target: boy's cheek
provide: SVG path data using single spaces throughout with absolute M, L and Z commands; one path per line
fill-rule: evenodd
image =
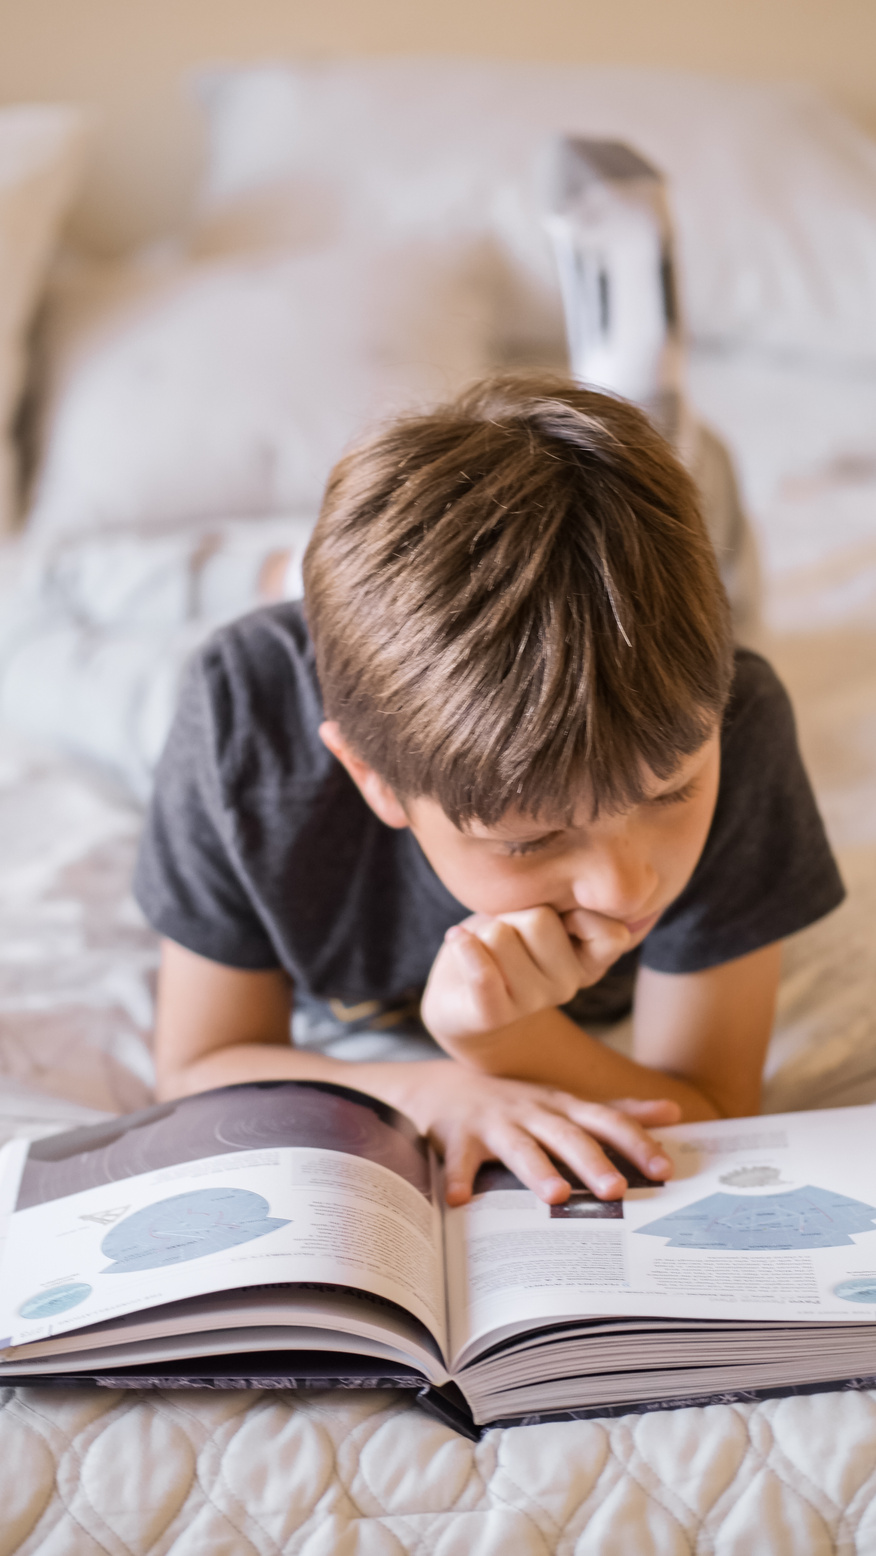
M 418 839 L 429 862 L 444 886 L 470 914 L 492 918 L 504 914 L 544 906 L 558 906 L 560 894 L 555 885 L 542 875 L 535 875 L 531 868 L 524 871 L 516 860 L 479 857 L 475 860 L 448 858 L 436 849 L 430 850 Z

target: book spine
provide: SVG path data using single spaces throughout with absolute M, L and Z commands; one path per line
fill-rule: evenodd
M 476 1426 L 473 1419 L 460 1394 L 459 1402 L 448 1397 L 448 1392 L 431 1385 L 426 1385 L 418 1391 L 416 1403 L 424 1412 L 468 1439 L 477 1442 L 483 1434 L 483 1429 Z

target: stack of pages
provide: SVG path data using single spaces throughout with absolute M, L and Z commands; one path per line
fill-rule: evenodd
M 601 1202 L 575 1181 L 567 1203 L 549 1208 L 498 1164 L 482 1167 L 469 1205 L 446 1208 L 436 1156 L 407 1119 L 367 1095 L 328 1084 L 277 1082 L 223 1088 L 37 1142 L 13 1141 L 0 1154 L 0 1211 L 4 1238 L 0 1266 L 0 1382 L 99 1383 L 111 1387 L 379 1387 L 415 1389 L 422 1404 L 470 1434 L 495 1423 L 652 1408 L 816 1387 L 876 1386 L 876 1109 L 867 1107 L 677 1126 L 657 1132 L 676 1168 L 666 1185 L 648 1183 L 626 1164 L 629 1188 L 622 1201 Z

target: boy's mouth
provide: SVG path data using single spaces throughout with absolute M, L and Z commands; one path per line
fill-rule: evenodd
M 660 915 L 659 910 L 643 918 L 633 921 L 624 921 L 626 928 L 632 937 L 636 937 L 643 933 L 648 931 L 656 922 Z

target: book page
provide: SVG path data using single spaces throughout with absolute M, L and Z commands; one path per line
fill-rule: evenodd
M 421 1369 L 435 1383 L 449 1380 L 436 1344 L 422 1325 L 406 1312 L 378 1298 L 342 1288 L 299 1285 L 220 1293 L 156 1307 L 0 1352 L 0 1375 L 29 1370 L 37 1361 L 44 1372 L 75 1355 L 77 1366 L 100 1367 L 109 1351 L 178 1340 L 182 1347 L 197 1340 L 205 1356 L 223 1348 L 213 1337 L 234 1334 L 233 1351 L 300 1348 L 306 1335 L 309 1350 L 340 1349 L 378 1355 L 393 1350 Z M 337 1337 L 344 1336 L 343 1348 Z
M 622 1201 L 602 1202 L 576 1190 L 564 1206 L 547 1207 L 499 1166 L 482 1169 L 477 1186 L 484 1188 L 469 1205 L 445 1212 L 445 1250 L 451 1319 L 451 1367 L 454 1371 L 486 1346 L 527 1327 L 601 1315 L 784 1321 L 876 1322 L 876 1108 L 866 1107 L 685 1125 L 655 1132 L 675 1164 L 675 1176 L 663 1186 L 631 1188 Z
M 213 1292 L 273 1283 L 306 1282 L 352 1287 L 400 1305 L 425 1325 L 444 1351 L 445 1310 L 440 1221 L 431 1156 L 410 1121 L 381 1103 L 340 1086 L 288 1082 L 229 1087 L 179 1100 L 101 1125 L 19 1146 L 16 1160 L 7 1155 L 6 1198 L 12 1201 L 0 1274 L 0 1342 L 4 1347 L 37 1340 L 155 1306 Z
M 312 1356 L 314 1351 L 329 1353 L 335 1359 L 338 1372 L 343 1373 L 345 1356 L 377 1358 L 406 1368 L 418 1364 L 431 1381 L 447 1382 L 447 1374 L 429 1356 L 413 1361 L 407 1348 L 398 1348 L 387 1341 L 353 1336 L 330 1328 L 322 1329 L 318 1333 L 284 1325 L 242 1332 L 238 1329 L 217 1330 L 205 1335 L 175 1336 L 107 1347 L 94 1351 L 68 1351 L 60 1356 L 0 1364 L 0 1384 L 10 1378 L 36 1378 L 74 1372 L 87 1372 L 147 1365 L 155 1367 L 168 1362 L 194 1361 L 204 1358 L 216 1363 L 216 1371 L 221 1372 L 221 1358 L 268 1352 L 288 1356 L 289 1374 L 295 1376 L 296 1352 Z

